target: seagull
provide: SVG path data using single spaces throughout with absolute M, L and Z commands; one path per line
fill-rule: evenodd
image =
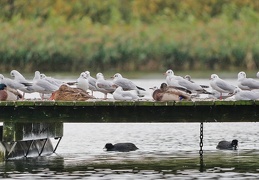
M 259 92 L 254 91 L 242 90 L 240 88 L 236 87 L 235 91 L 234 89 L 234 94 L 235 100 L 258 100 L 259 98 Z
M 246 73 L 242 71 L 238 73 L 238 87 L 243 90 L 248 90 L 259 89 L 259 81 L 255 80 L 251 78 L 246 78 Z
M 52 84 L 58 86 L 56 87 L 60 87 L 63 83 L 64 84 L 66 83 L 61 80 L 44 75 L 46 74 L 41 73 L 40 76 L 41 79 L 44 79 Z
M 82 72 L 76 82 L 76 87 L 81 89 L 87 92 L 88 88 L 89 90 L 89 85 L 86 73 L 84 72 Z
M 138 99 L 138 96 L 134 94 L 129 91 L 124 91 L 122 87 L 118 86 L 120 87 L 117 87 L 115 91 L 113 93 L 113 98 L 116 100 L 134 100 Z
M 194 93 L 200 94 L 202 93 L 206 94 L 210 94 L 209 92 L 204 89 L 199 85 L 195 83 L 189 81 L 180 76 L 175 76 L 172 70 L 167 70 L 166 73 L 164 73 L 166 76 L 166 81 L 169 86 L 175 87 L 179 87 L 184 88 Z
M 116 73 L 112 78 L 113 78 L 113 83 L 118 86 L 120 86 L 124 89 L 123 90 L 127 91 L 128 90 L 137 90 L 135 91 L 139 92 L 139 90 L 145 91 L 145 89 L 140 87 L 135 84 L 130 80 L 126 78 L 123 77 L 120 73 Z
M 2 83 L 0 85 L 0 101 L 14 101 L 19 99 L 22 98 L 22 95 L 15 89 L 9 87 Z
M 93 96 L 93 91 L 97 91 L 96 84 L 96 82 L 97 80 L 91 76 L 89 71 L 85 71 L 88 81 L 90 91 L 91 90 Z
M 11 77 L 13 77 L 15 81 L 16 81 L 22 84 L 30 86 L 28 85 L 32 85 L 32 82 L 30 82 L 27 80 L 25 78 L 21 73 L 16 70 L 12 70 L 10 73 Z
M 28 81 L 29 80 L 26 80 L 24 76 L 19 72 L 17 70 L 13 70 L 10 72 L 10 76 L 13 77 L 13 80 L 18 83 L 22 85 L 23 86 L 19 86 L 22 88 L 16 88 L 22 91 L 23 93 L 23 100 L 25 96 L 25 93 L 31 93 L 35 92 L 35 89 L 32 87 L 33 83 Z M 10 85 L 9 83 L 6 84 Z
M 223 80 L 216 74 L 212 74 L 211 77 L 210 81 L 210 85 L 212 88 L 213 89 L 219 92 L 220 92 L 220 99 L 222 99 L 222 93 L 229 93 L 233 94 L 236 87 L 235 86 L 228 83 L 224 80 Z
M 9 78 L 5 78 L 1 73 L 0 75 L 0 83 L 2 83 L 9 87 L 13 89 L 18 89 L 22 91 L 27 91 L 27 86 L 18 82 L 14 80 Z
M 44 94 L 50 94 L 57 90 L 58 90 L 59 86 L 58 88 L 57 86 L 52 84 L 46 80 L 45 79 L 41 79 L 40 77 L 40 73 L 39 71 L 35 71 L 35 75 L 33 81 L 33 87 L 35 90 L 37 92 L 41 94 L 42 94 L 42 99 L 44 99 Z
M 186 100 L 190 100 L 191 98 L 190 94 L 186 92 L 179 89 L 167 86 L 167 84 L 166 83 L 162 83 L 159 89 L 158 87 L 149 88 L 153 90 L 152 96 L 154 100 L 159 101 L 177 101 Z
M 103 93 L 104 93 L 104 99 L 107 99 L 107 94 L 109 93 L 113 93 L 115 91 L 116 87 L 116 85 L 110 81 L 108 81 L 104 79 L 104 75 L 103 74 L 99 72 L 96 76 L 97 78 L 96 84 L 97 90 Z
M 190 75 L 185 75 L 184 79 L 185 79 L 193 83 L 195 82 L 192 80 Z M 209 86 L 205 85 L 199 85 L 203 88 L 209 88 Z

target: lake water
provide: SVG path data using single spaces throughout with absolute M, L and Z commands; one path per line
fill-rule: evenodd
M 64 136 L 55 154 L 48 156 L 35 158 L 19 159 L 10 160 L 0 164 L 0 178 L 23 179 L 205 179 L 216 179 L 220 178 L 225 179 L 241 179 L 245 178 L 250 179 L 259 177 L 259 168 L 258 135 L 259 123 L 204 123 L 204 127 L 203 166 L 199 155 L 200 127 L 200 123 L 96 123 L 66 123 L 64 126 Z M 131 152 L 107 152 L 103 148 L 107 142 L 115 143 L 122 142 L 134 142 L 139 149 Z M 216 145 L 221 140 L 231 140 L 235 138 L 239 140 L 239 147 L 237 151 L 217 150 Z
M 259 146 L 258 142 L 259 132 L 259 123 L 204 123 L 203 156 L 199 155 L 200 145 L 200 123 L 64 123 L 64 136 L 55 154 L 36 158 L 13 159 L 0 163 L 0 175 L 1 179 L 258 179 L 259 175 Z M 111 143 L 126 142 L 132 142 L 140 149 L 130 152 L 108 152 L 103 149 L 104 145 L 109 142 Z M 231 151 L 217 150 L 216 146 L 219 141 L 237 139 L 239 140 L 239 146 L 237 151 Z M 135 80 L 147 89 L 153 86 L 159 86 L 163 80 Z M 200 83 L 207 84 L 208 82 L 200 79 Z M 30 95 L 33 99 L 36 96 Z M 151 98 L 147 94 L 146 98 Z

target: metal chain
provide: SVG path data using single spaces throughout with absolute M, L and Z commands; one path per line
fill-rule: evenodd
M 203 148 L 202 150 L 203 146 L 203 122 L 201 122 L 200 125 L 200 149 L 199 154 L 202 155 L 203 155 Z
M 203 146 L 203 122 L 201 122 L 200 125 L 200 152 L 199 150 L 200 158 L 200 172 L 203 172 L 203 164 L 204 166 L 203 159 L 203 148 L 202 150 Z

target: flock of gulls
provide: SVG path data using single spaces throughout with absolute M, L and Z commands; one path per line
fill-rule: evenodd
M 25 100 L 25 93 L 40 93 L 40 99 L 72 101 L 85 101 L 91 99 L 97 99 L 95 96 L 95 92 L 100 92 L 104 95 L 103 99 L 107 99 L 107 95 L 111 94 L 114 100 L 139 100 L 145 97 L 148 93 L 146 89 L 135 84 L 132 80 L 125 78 L 119 73 L 114 74 L 111 79 L 106 79 L 102 73 L 97 73 L 95 78 L 91 76 L 89 71 L 82 72 L 76 80 L 70 82 L 66 82 L 63 80 L 47 76 L 39 71 L 35 71 L 35 75 L 31 81 L 26 79 L 21 73 L 16 70 L 12 70 L 10 73 L 10 78 L 6 77 L 2 74 L 0 74 L 0 100 L 3 101 Z M 242 71 L 238 73 L 236 86 L 221 78 L 216 74 L 211 74 L 209 85 L 201 85 L 192 80 L 190 75 L 186 75 L 185 77 L 175 75 L 173 70 L 169 69 L 164 73 L 165 77 L 165 81 L 161 83 L 160 87 L 149 87 L 153 91 L 149 94 L 153 101 L 173 101 L 192 100 L 196 98 L 200 98 L 202 94 L 206 95 L 205 98 L 210 99 L 222 99 L 245 100 L 259 100 L 259 79 L 249 78 L 246 77 L 246 73 Z M 257 73 L 257 77 L 259 78 L 259 73 Z

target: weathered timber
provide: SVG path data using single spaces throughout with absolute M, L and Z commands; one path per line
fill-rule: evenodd
M 31 121 L 35 122 L 36 121 L 42 122 L 46 121 L 69 122 L 255 122 L 259 121 L 259 101 L 192 101 L 170 102 L 140 101 L 107 101 L 28 101 L 0 102 L 0 121 L 4 122 L 7 121 L 25 121 L 23 122 Z

